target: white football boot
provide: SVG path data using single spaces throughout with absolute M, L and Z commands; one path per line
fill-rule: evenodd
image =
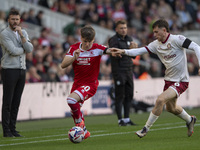
M 146 127 L 145 127 L 141 130 L 140 130 L 135 133 L 138 137 L 142 138 L 143 137 L 147 134 L 148 131 Z

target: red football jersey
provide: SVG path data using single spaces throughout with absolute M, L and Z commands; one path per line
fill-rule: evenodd
M 74 55 L 74 51 L 78 49 L 82 50 L 81 51 L 79 57 L 72 63 L 75 76 L 74 77 L 74 84 L 82 85 L 89 84 L 95 84 L 98 82 L 98 78 L 100 67 L 100 63 L 101 57 L 103 54 L 104 50 L 108 49 L 107 48 L 106 46 L 100 45 L 96 43 L 95 42 L 89 50 L 85 50 L 81 49 L 81 42 L 69 46 L 71 47 L 66 55 L 66 56 L 70 56 L 73 57 Z

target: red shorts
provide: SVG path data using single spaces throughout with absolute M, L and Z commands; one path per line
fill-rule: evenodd
M 177 94 L 177 96 L 181 96 L 179 95 L 181 94 L 188 88 L 189 82 L 176 82 L 166 81 L 165 79 L 165 85 L 163 91 L 167 90 L 169 87 L 173 89 Z
M 74 92 L 79 95 L 80 99 L 83 101 L 84 101 L 88 99 L 93 96 L 96 92 L 98 87 L 98 84 L 86 85 L 82 85 L 82 86 L 74 84 L 73 85 L 71 91 L 71 93 Z

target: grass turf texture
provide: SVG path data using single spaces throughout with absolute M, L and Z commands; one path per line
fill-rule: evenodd
M 113 115 L 85 116 L 85 121 L 87 128 L 91 133 L 91 137 L 78 144 L 74 144 L 69 141 L 67 133 L 70 128 L 74 126 L 72 118 L 56 119 L 34 121 L 18 122 L 17 124 L 17 128 L 24 137 L 20 138 L 2 138 L 2 129 L 0 129 L 1 136 L 0 137 L 0 150 L 131 150 L 183 150 L 199 150 L 200 148 L 199 144 L 200 136 L 200 122 L 198 119 L 195 125 L 195 131 L 192 137 L 187 137 L 187 129 L 184 121 L 165 111 L 164 111 L 147 135 L 143 138 L 138 138 L 134 133 L 142 128 L 146 121 L 150 113 L 136 114 L 131 114 L 131 118 L 138 126 L 133 126 L 119 127 L 117 123 L 117 118 L 115 114 Z M 195 108 L 197 109 L 187 110 L 189 114 L 196 115 L 197 119 L 200 118 L 200 108 Z

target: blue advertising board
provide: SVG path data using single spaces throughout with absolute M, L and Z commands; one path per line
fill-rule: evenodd
M 99 86 L 96 93 L 92 98 L 92 108 L 105 108 L 110 107 L 109 104 L 110 104 L 110 100 L 109 93 L 110 87 L 108 86 Z

